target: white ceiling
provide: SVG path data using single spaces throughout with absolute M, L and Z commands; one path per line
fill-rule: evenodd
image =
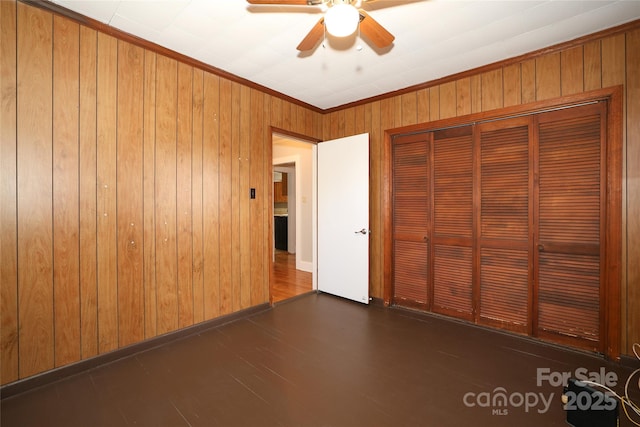
M 355 35 L 339 43 L 329 39 L 310 53 L 298 53 L 296 46 L 322 16 L 321 8 L 308 6 L 251 6 L 243 0 L 52 0 L 59 5 L 137 36 L 324 110 L 433 80 L 566 41 L 640 18 L 640 0 L 614 1 L 463 1 L 441 0 L 405 1 L 380 0 L 366 4 L 365 8 L 371 16 L 397 37 L 390 49 L 381 52 Z

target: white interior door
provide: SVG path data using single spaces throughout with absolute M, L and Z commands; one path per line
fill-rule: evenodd
M 320 291 L 368 304 L 369 298 L 369 134 L 364 134 L 318 143 L 318 193 L 318 287 Z

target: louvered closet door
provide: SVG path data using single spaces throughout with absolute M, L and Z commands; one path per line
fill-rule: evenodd
M 604 238 L 601 225 L 604 221 L 604 147 L 604 104 L 598 104 L 544 114 L 538 116 L 539 158 L 538 162 L 539 190 L 537 257 L 538 282 L 537 311 L 537 335 L 594 350 L 601 350 L 600 345 L 602 325 L 601 318 L 601 264 Z
M 429 134 L 406 136 L 396 139 L 393 144 L 393 267 L 394 303 L 411 307 L 428 308 L 428 288 L 429 274 L 428 263 L 429 253 L 428 230 L 430 219 L 430 206 L 429 202 L 430 182 L 428 169 L 429 159 Z
M 529 236 L 530 202 L 530 181 L 529 164 L 530 118 L 525 117 L 479 125 L 477 130 L 480 140 L 480 172 L 479 183 L 480 187 L 479 252 L 479 297 L 478 310 L 479 322 L 524 333 L 528 332 L 530 289 L 529 260 L 530 244 Z
M 433 311 L 465 319 L 472 320 L 472 255 L 473 233 L 473 145 L 472 126 L 433 132 L 433 139 L 433 260 Z

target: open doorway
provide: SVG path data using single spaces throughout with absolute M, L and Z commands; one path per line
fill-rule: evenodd
M 270 283 L 270 297 L 273 304 L 311 291 L 317 288 L 315 279 L 316 251 L 316 146 L 314 142 L 275 132 L 272 135 L 273 193 L 273 228 L 272 245 L 273 253 Z

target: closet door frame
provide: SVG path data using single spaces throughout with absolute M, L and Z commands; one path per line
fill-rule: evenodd
M 606 135 L 607 139 L 606 150 L 603 154 L 606 158 L 606 186 L 602 189 L 606 191 L 605 216 L 605 222 L 601 225 L 604 229 L 605 237 L 602 264 L 603 268 L 602 279 L 602 298 L 601 305 L 604 309 L 602 346 L 604 354 L 609 359 L 620 360 L 621 338 L 621 293 L 622 265 L 622 187 L 623 133 L 623 86 L 616 86 L 574 95 L 495 110 L 392 129 L 384 130 L 383 190 L 382 211 L 384 229 L 384 258 L 383 299 L 386 306 L 393 305 L 393 269 L 392 174 L 392 142 L 394 137 L 409 134 L 456 127 L 481 122 L 534 114 L 564 108 L 569 108 L 592 102 L 606 101 Z

